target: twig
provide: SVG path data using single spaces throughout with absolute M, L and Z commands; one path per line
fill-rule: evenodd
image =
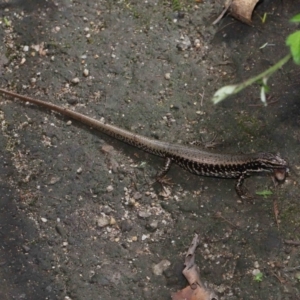
M 284 243 L 288 245 L 299 246 L 300 246 L 300 241 L 289 240 L 285 240 Z
M 212 24 L 215 25 L 221 20 L 231 5 L 232 1 L 232 0 L 228 3 L 228 4 L 227 8 L 225 5 L 225 7 L 221 13 L 217 18 Z
M 297 267 L 285 268 L 284 267 L 283 272 L 291 272 L 296 271 L 300 269 L 300 266 L 295 266 Z
M 237 229 L 239 229 L 239 226 L 238 226 L 234 224 L 224 217 L 222 216 L 221 212 L 216 212 L 215 215 L 216 218 L 219 218 L 226 222 L 232 226 Z
M 202 87 L 203 93 L 201 94 L 200 92 L 199 94 L 201 97 L 200 105 L 202 108 L 203 104 L 203 101 L 205 93 L 205 89 L 203 88 Z
M 277 278 L 280 283 L 283 284 L 287 281 L 286 280 L 280 277 L 273 271 L 271 271 L 272 275 Z
M 218 33 L 230 25 L 235 23 L 235 21 L 231 22 L 230 22 L 225 25 L 219 29 L 216 33 Z

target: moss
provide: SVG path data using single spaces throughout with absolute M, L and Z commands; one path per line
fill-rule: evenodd
M 285 208 L 283 207 L 280 213 L 280 219 L 283 220 L 281 221 L 286 223 L 289 222 L 289 223 L 293 222 L 293 226 L 299 226 L 300 224 L 300 207 L 297 205 L 290 204 L 289 206 Z
M 125 8 L 129 10 L 132 13 L 133 17 L 137 19 L 140 18 L 140 13 L 138 11 L 133 5 L 130 1 L 126 0 L 124 1 L 125 5 Z
M 253 136 L 257 135 L 260 130 L 262 127 L 260 120 L 259 120 L 253 116 L 246 114 L 239 114 L 236 118 L 238 124 L 241 130 L 246 133 Z
M 181 5 L 181 1 L 179 0 L 172 0 L 172 7 L 173 11 L 181 11 L 182 7 Z

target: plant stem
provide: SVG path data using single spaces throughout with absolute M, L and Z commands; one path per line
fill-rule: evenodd
M 254 77 L 253 77 L 238 85 L 237 86 L 235 90 L 235 93 L 237 93 L 246 87 L 266 77 L 268 78 L 269 77 L 276 71 L 281 68 L 284 64 L 288 62 L 288 60 L 293 56 L 290 54 L 288 54 L 274 65 L 265 71 L 261 73 Z
M 274 65 L 265 71 L 261 73 L 256 76 L 249 79 L 239 84 L 228 85 L 223 87 L 216 91 L 214 95 L 212 100 L 214 104 L 216 104 L 221 101 L 225 99 L 229 96 L 237 93 L 256 82 L 262 80 L 265 85 L 267 81 L 267 80 L 273 73 L 279 69 L 286 63 L 291 59 L 292 55 L 288 54 Z M 262 86 L 261 93 L 261 94 L 265 95 L 265 91 Z M 264 103 L 263 99 L 262 100 Z

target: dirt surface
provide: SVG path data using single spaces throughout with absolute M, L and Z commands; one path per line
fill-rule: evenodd
M 270 177 L 250 177 L 245 183 L 252 193 L 268 189 L 274 193 L 266 198 L 257 196 L 255 203 L 241 203 L 234 191 L 234 181 L 197 177 L 174 165 L 168 175 L 174 183 L 168 195 L 161 195 L 161 186 L 151 183 L 163 160 L 143 152 L 44 109 L 26 105 L 1 95 L 0 175 L 0 299 L 170 299 L 172 293 L 187 285 L 182 275 L 184 255 L 196 231 L 200 236 L 201 244 L 195 253 L 202 279 L 210 284 L 222 299 L 300 299 L 299 246 L 285 244 L 286 240 L 300 241 L 299 176 L 300 129 L 299 70 L 291 61 L 270 79 L 271 92 L 268 107 L 263 107 L 259 99 L 259 88 L 255 86 L 215 107 L 210 100 L 215 90 L 225 84 L 239 82 L 267 68 L 286 54 L 285 37 L 297 27 L 287 20 L 300 10 L 299 1 L 263 1 L 255 10 L 252 28 L 227 16 L 215 26 L 211 25 L 222 10 L 222 1 L 181 1 L 181 13 L 176 12 L 170 1 L 83 1 L 21 0 L 1 2 L 0 56 L 1 87 L 64 106 L 68 106 L 88 115 L 147 136 L 172 142 L 186 142 L 203 139 L 208 142 L 216 133 L 220 145 L 210 151 L 235 153 L 261 151 L 278 152 L 289 160 L 292 170 L 290 178 L 275 190 Z M 155 274 L 153 266 L 165 260 L 169 261 L 161 275 Z M 254 280 L 253 271 L 263 273 L 262 281 Z M 277 225 L 274 214 L 274 202 L 280 212 Z M 266 22 L 262 23 L 261 16 L 267 12 Z M 260 49 L 266 42 L 270 45 Z

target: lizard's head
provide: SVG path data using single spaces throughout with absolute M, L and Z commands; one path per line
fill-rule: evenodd
M 264 168 L 268 169 L 273 172 L 273 173 L 275 177 L 278 181 L 284 181 L 289 172 L 288 162 L 282 158 L 279 154 L 267 153 L 260 153 L 259 161 L 264 167 Z

